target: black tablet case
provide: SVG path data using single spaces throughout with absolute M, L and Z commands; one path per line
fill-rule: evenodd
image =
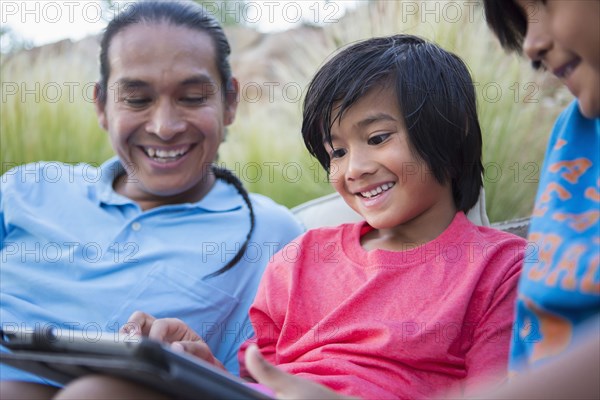
M 81 335 L 63 335 L 58 337 L 50 332 L 33 331 L 8 334 L 2 331 L 2 344 L 13 351 L 9 353 L 0 353 L 0 362 L 62 384 L 66 384 L 75 378 L 90 374 L 101 374 L 114 376 L 140 383 L 177 399 L 235 399 L 266 400 L 270 397 L 248 386 L 241 380 L 229 375 L 198 358 L 182 353 L 174 352 L 160 343 L 146 338 L 137 338 L 129 341 L 82 339 Z M 115 337 L 112 333 L 105 337 Z

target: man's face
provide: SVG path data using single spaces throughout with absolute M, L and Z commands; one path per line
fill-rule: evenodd
M 137 23 L 116 34 L 109 46 L 108 59 L 110 70 L 105 104 L 96 103 L 100 123 L 108 132 L 113 147 L 127 171 L 127 176 L 114 182 L 115 190 L 141 204 L 144 209 L 163 204 L 198 201 L 209 191 L 214 181 L 209 165 L 215 160 L 227 125 L 233 122 L 237 103 L 234 94 L 225 95 L 217 66 L 214 46 L 209 34 L 184 27 L 161 23 Z

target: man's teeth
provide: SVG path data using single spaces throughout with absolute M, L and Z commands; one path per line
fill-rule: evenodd
M 385 191 L 386 191 L 395 185 L 395 183 L 386 183 L 382 185 L 381 185 L 376 188 L 366 192 L 360 192 L 360 193 L 363 197 L 368 198 L 375 196 Z
M 148 156 L 152 158 L 159 159 L 174 159 L 180 157 L 188 151 L 189 147 L 181 148 L 173 150 L 169 150 L 157 149 L 149 147 L 145 147 L 144 149 Z

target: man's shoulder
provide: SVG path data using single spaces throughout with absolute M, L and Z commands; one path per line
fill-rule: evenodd
M 36 162 L 19 165 L 12 168 L 2 175 L 1 180 L 3 191 L 23 187 L 50 187 L 54 188 L 58 186 L 73 185 L 92 183 L 98 180 L 101 171 L 98 167 L 88 164 L 70 164 L 57 161 L 40 161 Z
M 298 220 L 288 208 L 276 202 L 272 199 L 263 195 L 255 193 L 251 193 L 249 194 L 254 210 L 255 216 L 259 219 L 268 223 L 274 223 L 281 227 L 297 229 L 299 233 L 303 230 Z

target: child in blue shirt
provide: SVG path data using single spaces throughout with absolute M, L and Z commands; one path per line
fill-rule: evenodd
M 489 25 L 505 48 L 522 52 L 532 60 L 533 68 L 544 68 L 562 81 L 576 98 L 559 116 L 549 140 L 530 226 L 529 237 L 531 252 L 527 255 L 520 281 L 509 367 L 512 375 L 518 375 L 541 367 L 590 339 L 598 345 L 598 332 L 600 308 L 600 26 L 600 1 L 535 1 L 517 0 L 509 1 L 485 0 L 486 17 Z M 599 359 L 590 368 L 598 373 Z M 565 396 L 574 394 L 566 387 Z

